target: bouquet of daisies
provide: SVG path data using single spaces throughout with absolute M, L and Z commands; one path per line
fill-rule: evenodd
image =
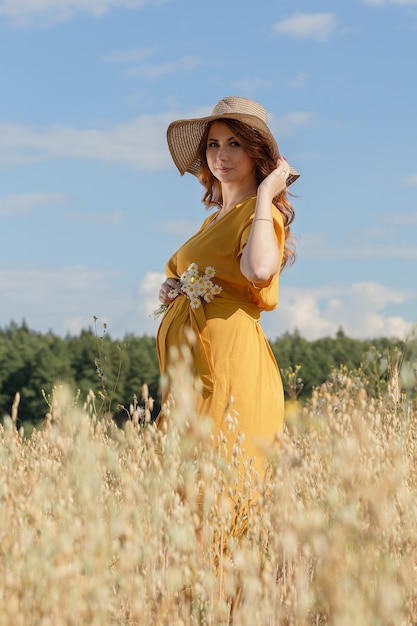
M 203 301 L 207 302 L 211 302 L 214 297 L 222 292 L 222 287 L 214 283 L 212 279 L 215 277 L 215 269 L 211 266 L 206 267 L 204 275 L 200 275 L 197 263 L 191 263 L 185 272 L 182 273 L 179 280 L 178 288 L 172 288 L 168 294 L 170 298 L 174 299 L 181 294 L 186 295 L 189 299 L 191 308 L 195 309 L 200 307 Z M 164 313 L 169 306 L 163 303 L 154 313 L 155 318 Z

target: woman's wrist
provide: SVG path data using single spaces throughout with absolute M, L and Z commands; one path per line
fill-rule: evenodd
M 272 219 L 272 214 L 273 198 L 269 192 L 266 189 L 262 190 L 260 185 L 258 189 L 257 199 L 255 212 L 254 219 Z

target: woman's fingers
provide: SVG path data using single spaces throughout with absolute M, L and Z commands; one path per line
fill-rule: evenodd
M 272 198 L 282 191 L 286 189 L 286 183 L 288 176 L 290 172 L 288 164 L 284 157 L 279 157 L 277 161 L 277 166 L 262 182 L 260 186 L 265 189 L 269 190 Z
M 159 293 L 159 301 L 164 304 L 169 304 L 173 299 L 169 295 L 172 289 L 178 289 L 178 281 L 172 278 L 167 278 L 161 286 Z
M 280 157 L 278 160 L 277 165 L 277 169 L 281 171 L 284 176 L 286 180 L 290 172 L 288 163 L 287 162 L 285 158 L 286 157 Z

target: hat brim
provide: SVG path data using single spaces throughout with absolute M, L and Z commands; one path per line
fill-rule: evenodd
M 273 155 L 277 160 L 280 155 L 278 145 L 266 124 L 257 116 L 248 114 L 232 113 L 224 113 L 220 115 L 213 115 L 202 118 L 175 121 L 170 124 L 167 130 L 167 140 L 169 149 L 173 160 L 181 175 L 183 175 L 187 172 L 199 178 L 201 164 L 198 154 L 199 147 L 205 132 L 207 125 L 214 121 L 226 119 L 237 120 L 259 131 L 271 149 Z M 287 186 L 293 183 L 301 175 L 289 164 L 290 172 L 287 179 Z

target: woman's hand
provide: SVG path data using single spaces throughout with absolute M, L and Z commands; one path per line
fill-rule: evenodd
M 179 283 L 176 279 L 168 277 L 162 284 L 159 293 L 159 301 L 163 304 L 170 304 L 174 299 L 168 295 L 172 289 L 179 290 Z
M 277 161 L 277 166 L 261 183 L 258 188 L 258 193 L 266 193 L 271 199 L 287 188 L 286 182 L 290 172 L 289 166 L 285 158 L 279 157 Z

